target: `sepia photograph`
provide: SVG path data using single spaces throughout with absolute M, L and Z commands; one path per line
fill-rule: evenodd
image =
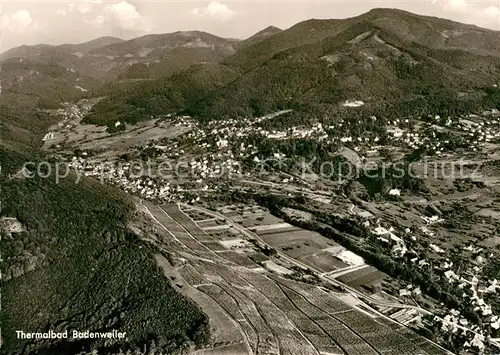
M 42 0 L 0 0 L 0 355 L 500 355 L 500 0 Z

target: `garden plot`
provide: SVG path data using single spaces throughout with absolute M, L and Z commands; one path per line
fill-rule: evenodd
M 224 223 L 224 220 L 217 218 L 211 218 L 213 219 L 208 219 L 195 222 L 200 226 L 200 227 L 206 231 L 206 230 L 211 229 L 223 228 L 227 228 L 229 227 L 225 221 Z
M 225 246 L 220 243 L 216 241 L 211 241 L 205 242 L 204 240 L 203 245 L 204 245 L 209 249 L 213 251 L 223 251 L 227 249 Z
M 201 211 L 195 209 L 183 208 L 182 207 L 182 212 L 183 212 L 196 222 L 203 221 L 214 221 L 219 219 L 214 217 Z
M 226 206 L 222 208 L 218 209 L 218 212 L 223 214 L 223 215 L 232 219 L 236 218 L 240 220 L 249 216 L 254 215 L 257 217 L 261 215 L 270 214 L 263 210 L 258 206 L 238 205 L 232 205 L 230 206 Z
M 347 250 L 343 250 L 343 251 L 336 255 L 335 256 L 343 262 L 351 266 L 360 266 L 365 264 L 365 263 L 364 259 L 356 254 L 351 252 Z
M 209 234 L 216 233 L 219 231 L 223 231 L 230 230 L 232 227 L 229 225 L 214 225 L 212 226 L 204 224 L 200 224 L 204 231 Z
M 277 273 L 281 275 L 288 275 L 293 273 L 292 271 L 282 266 L 277 264 L 273 261 L 271 260 L 267 260 L 262 263 L 266 269 L 270 270 L 269 271 Z
M 362 268 L 340 276 L 337 279 L 341 282 L 355 288 L 375 286 L 380 285 L 383 280 L 388 276 L 377 269 L 371 266 L 367 266 L 369 267 Z
M 481 242 L 481 245 L 488 248 L 498 248 L 500 245 L 500 236 L 493 236 Z
M 348 265 L 343 262 L 330 253 L 324 251 L 320 251 L 320 252 L 300 257 L 299 260 L 305 264 L 311 267 L 319 270 L 323 272 L 330 272 L 348 267 Z
M 229 226 L 227 228 L 223 228 L 212 230 L 207 230 L 207 232 L 210 236 L 212 238 L 219 241 L 223 240 L 240 239 L 244 236 L 240 233 L 240 232 L 233 228 Z
M 243 253 L 242 253 L 235 251 L 229 250 L 224 251 L 218 252 L 219 255 L 225 259 L 230 261 L 241 266 L 251 268 L 255 268 L 259 266 L 249 258 Z
M 314 254 L 320 252 L 322 248 L 322 246 L 312 241 L 306 240 L 296 240 L 285 245 L 280 246 L 281 251 L 293 258 L 296 259 Z
M 293 218 L 302 220 L 306 221 L 310 221 L 312 218 L 312 214 L 308 212 L 291 208 L 285 207 L 287 208 L 283 208 L 282 211 L 289 216 L 293 217 Z
M 260 235 L 263 234 L 271 233 L 276 232 L 281 232 L 299 229 L 288 223 L 284 222 L 280 223 L 268 225 L 264 224 L 255 226 L 251 228 L 250 229 Z
M 308 243 L 312 245 L 314 244 L 317 248 L 316 252 L 320 250 L 325 249 L 338 244 L 326 238 L 317 233 L 301 229 L 296 231 L 280 233 L 275 233 L 262 235 L 261 237 L 266 243 L 278 248 L 285 246 L 290 245 L 295 242 L 304 244 Z
M 324 237 L 317 233 L 300 229 L 289 232 L 277 233 L 272 233 L 261 235 L 259 237 L 268 244 L 295 259 L 297 259 L 315 269 L 325 272 L 329 272 L 347 266 L 347 265 L 338 259 L 323 250 L 339 246 L 335 242 Z
M 236 239 L 220 240 L 221 244 L 225 247 L 229 249 L 241 249 L 252 248 L 252 244 L 246 240 L 245 239 L 235 238 Z
M 221 213 L 226 217 L 231 219 L 236 218 L 241 220 L 241 214 L 239 212 L 232 210 L 224 210 L 219 213 Z
M 345 250 L 346 250 L 345 248 L 339 245 L 335 245 L 337 246 L 334 246 L 327 248 L 322 251 L 327 252 L 335 256 L 336 255 L 340 253 Z
M 269 257 L 260 252 L 251 252 L 253 253 L 248 253 L 247 256 L 255 262 L 258 263 L 264 262 L 270 259 L 269 258 Z
M 231 219 L 246 228 L 250 228 L 255 227 L 273 225 L 282 223 L 284 221 L 268 213 L 258 215 L 254 214 L 244 217 L 243 216 L 233 217 Z
M 259 231 L 255 229 L 258 227 L 252 227 L 247 229 L 257 234 L 260 236 L 268 234 L 274 234 L 291 232 L 296 231 L 301 231 L 302 229 L 293 226 L 289 227 L 275 228 L 265 229 L 268 227 L 272 227 L 276 225 L 272 225 L 268 226 L 263 226 L 261 227 L 265 228 Z

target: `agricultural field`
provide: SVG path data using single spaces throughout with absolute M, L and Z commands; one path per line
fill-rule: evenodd
M 293 227 L 283 231 L 283 222 L 274 225 L 264 226 L 267 228 L 262 228 L 258 227 L 256 234 L 268 244 L 281 251 L 285 254 L 295 259 L 299 260 L 306 265 L 323 272 L 329 272 L 349 266 L 331 253 L 332 248 L 341 247 L 336 243 L 314 232 L 303 230 Z M 250 228 L 251 232 L 256 228 Z M 277 226 L 277 228 L 272 227 Z
M 233 319 L 226 314 L 218 303 L 214 301 L 204 293 L 193 287 L 182 278 L 181 274 L 174 269 L 164 257 L 157 255 L 156 257 L 157 263 L 161 268 L 166 276 L 180 292 L 194 301 L 202 308 L 209 318 L 212 331 L 212 342 L 214 347 L 231 345 L 232 344 L 242 344 L 244 335 L 237 326 Z
M 248 354 L 248 349 L 244 343 L 236 343 L 238 344 L 225 345 L 219 346 L 212 348 L 205 349 L 194 352 L 193 355 L 244 355 Z
M 371 266 L 368 266 L 363 268 L 355 270 L 337 277 L 337 281 L 338 280 L 352 287 L 361 289 L 362 288 L 367 288 L 380 286 L 383 280 L 388 276 L 381 272 L 377 269 Z
M 349 294 L 330 291 L 317 276 L 315 282 L 297 280 L 294 275 L 305 265 L 323 272 L 346 269 L 345 277 L 351 278 L 351 282 L 375 282 L 377 274 L 366 273 L 372 269 L 364 265 L 359 276 L 335 256 L 346 252 L 344 248 L 316 233 L 296 228 L 288 233 L 256 233 L 229 217 L 227 221 L 228 229 L 215 231 L 199 225 L 196 220 L 202 221 L 215 218 L 201 209 L 196 213 L 183 205 L 166 205 L 160 206 L 145 201 L 142 207 L 144 218 L 149 218 L 155 227 L 155 237 L 150 239 L 159 245 L 168 242 L 170 246 L 168 259 L 162 258 L 159 263 L 175 289 L 187 296 L 201 307 L 209 317 L 213 335 L 213 339 L 210 346 L 194 353 L 199 354 L 262 354 L 266 355 L 325 354 L 412 354 L 418 352 L 424 345 L 433 350 L 435 345 L 415 336 L 415 342 L 399 334 L 397 329 L 377 320 L 381 315 L 357 298 Z M 287 227 L 283 221 L 268 219 L 280 227 Z M 265 255 L 265 251 L 275 247 L 277 252 L 271 256 Z M 424 354 L 439 354 L 439 349 L 433 352 L 420 352 Z M 251 221 L 254 217 L 250 209 L 247 216 Z
M 192 129 L 188 126 L 165 122 L 161 120 L 155 120 L 142 122 L 134 126 L 128 126 L 118 134 L 113 134 L 108 132 L 105 127 L 88 124 L 81 124 L 81 115 L 78 115 L 71 119 L 66 120 L 50 128 L 50 130 L 53 134 L 53 139 L 45 141 L 43 149 L 49 151 L 54 148 L 58 147 L 58 152 L 65 152 L 70 153 L 77 149 L 108 157 L 115 157 L 125 153 L 139 145 L 143 145 L 149 142 L 158 141 L 164 139 L 173 139 L 187 133 Z
M 205 230 L 212 229 L 217 229 L 218 227 L 223 228 L 227 226 L 222 219 L 214 218 L 206 218 L 208 219 L 201 220 L 197 220 L 196 222 L 199 226 Z
M 347 267 L 348 265 L 343 262 L 339 259 L 330 253 L 323 250 L 309 255 L 303 256 L 299 258 L 304 264 L 308 265 L 326 273 L 330 272 Z
M 242 253 L 230 250 L 228 251 L 224 251 L 217 253 L 224 258 L 241 266 L 251 268 L 257 268 L 258 264 L 251 259 L 246 253 Z
M 217 221 L 221 221 L 221 219 L 218 219 L 211 216 L 201 211 L 193 209 L 186 208 L 182 211 L 198 224 L 201 222 L 202 224 L 203 222 L 204 221 L 212 221 L 216 222 Z
M 500 245 L 500 236 L 493 236 L 489 238 L 488 238 L 483 241 L 482 240 L 481 246 L 483 246 L 487 248 L 498 248 Z
M 228 206 L 221 209 L 220 210 L 223 215 L 228 218 L 246 228 L 250 228 L 254 227 L 258 228 L 262 228 L 262 226 L 270 226 L 282 223 L 284 222 L 282 220 L 272 215 L 258 207 L 240 206 Z
M 260 235 L 275 233 L 290 232 L 295 230 L 299 230 L 299 228 L 293 226 L 285 222 L 281 223 L 267 225 L 265 224 L 257 225 L 248 229 L 252 230 L 251 231 L 256 233 Z
M 242 238 L 239 232 L 235 229 L 228 225 L 223 225 L 218 228 L 204 228 L 204 231 L 212 237 L 218 240 L 229 240 Z
M 223 251 L 227 249 L 227 247 L 221 243 L 217 241 L 203 241 L 202 244 L 212 251 Z

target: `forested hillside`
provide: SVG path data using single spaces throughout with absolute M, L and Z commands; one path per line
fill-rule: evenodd
M 17 339 L 14 330 L 19 329 L 29 332 L 48 330 L 59 331 L 75 329 L 101 331 L 112 329 L 128 332 L 128 343 L 115 344 L 114 349 L 143 349 L 153 341 L 159 346 L 172 353 L 194 340 L 200 343 L 208 336 L 205 316 L 195 305 L 172 289 L 156 265 L 151 250 L 125 228 L 132 213 L 132 206 L 126 195 L 95 182 L 85 181 L 77 184 L 70 178 L 57 185 L 52 179 L 8 179 L 2 175 L 2 218 L 16 218 L 24 230 L 3 234 L 1 242 L 3 262 L 2 308 L 2 334 L 3 340 L 2 353 L 11 354 L 15 352 L 49 354 L 70 354 L 85 350 L 98 349 L 101 354 L 111 351 L 110 344 L 91 340 L 75 342 Z M 8 167 L 19 166 L 19 158 L 2 151 L 1 162 Z
M 135 211 L 130 198 L 118 190 L 84 178 L 78 184 L 73 174 L 56 183 L 53 172 L 47 177 L 26 178 L 21 169 L 25 162 L 39 163 L 45 159 L 40 149 L 43 135 L 57 119 L 44 110 L 46 99 L 52 99 L 57 107 L 62 101 L 77 99 L 70 91 L 75 74 L 59 66 L 11 59 L 2 70 L 3 84 L 0 102 L 0 220 L 2 267 L 2 312 L 0 316 L 2 332 L 1 354 L 73 354 L 95 350 L 99 353 L 119 352 L 119 349 L 127 350 L 162 349 L 166 353 L 178 353 L 187 347 L 203 343 L 210 337 L 206 316 L 195 304 L 174 290 L 156 265 L 153 254 L 158 252 L 145 244 L 126 228 Z M 128 342 L 112 343 L 89 339 L 80 341 L 17 339 L 15 331 L 39 332 L 48 330 L 61 331 L 74 329 L 96 331 L 118 330 L 128 334 Z M 47 167 L 40 172 L 47 173 Z
M 165 77 L 156 81 L 140 84 L 125 94 L 112 96 L 95 107 L 91 122 L 120 120 L 131 122 L 157 114 L 174 111 L 184 108 L 184 112 L 203 121 L 215 119 L 256 116 L 286 108 L 302 109 L 303 114 L 317 120 L 335 114 L 346 100 L 361 100 L 375 113 L 390 106 L 408 108 L 413 106 L 417 109 L 409 113 L 419 114 L 418 110 L 462 111 L 489 105 L 486 92 L 500 81 L 500 56 L 492 49 L 500 39 L 498 32 L 435 18 L 415 15 L 400 10 L 378 9 L 357 17 L 343 20 L 309 20 L 245 46 L 221 62 L 214 73 L 200 78 L 197 71 L 189 70 L 182 73 L 184 80 L 179 80 L 179 76 Z M 409 35 L 429 27 L 425 35 Z

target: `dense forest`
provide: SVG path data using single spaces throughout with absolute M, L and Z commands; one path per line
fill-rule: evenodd
M 60 331 L 67 329 L 101 330 L 115 329 L 129 333 L 129 344 L 116 344 L 122 348 L 141 348 L 152 341 L 169 352 L 177 350 L 188 341 L 202 341 L 207 336 L 206 319 L 196 306 L 172 289 L 156 266 L 152 255 L 153 251 L 143 245 L 137 237 L 127 231 L 126 224 L 132 213 L 132 206 L 125 196 L 99 184 L 88 181 L 76 185 L 70 178 L 58 185 L 49 179 L 2 180 L 2 217 L 15 217 L 26 230 L 2 236 L 1 244 L 3 263 L 2 307 L 5 311 L 2 315 L 3 353 L 12 353 L 18 351 L 47 353 L 73 353 L 83 350 L 100 349 L 105 352 L 104 343 L 85 341 L 74 343 L 21 340 L 15 338 L 15 328 L 33 332 L 49 329 Z
M 40 147 L 42 137 L 55 118 L 29 104 L 8 105 L 0 100 L 0 220 L 2 261 L 2 311 L 0 318 L 2 333 L 2 354 L 26 353 L 51 354 L 69 354 L 95 350 L 100 353 L 119 352 L 119 350 L 155 349 L 168 353 L 180 352 L 184 348 L 203 344 L 210 336 L 207 318 L 198 306 L 174 290 L 156 264 L 152 254 L 159 252 L 143 242 L 126 228 L 134 211 L 133 203 L 124 193 L 88 179 L 76 183 L 76 176 L 70 176 L 56 183 L 53 174 L 46 177 L 24 178 L 21 168 L 25 162 L 40 162 L 44 160 Z M 103 331 L 112 329 L 127 332 L 129 338 L 127 343 L 116 344 L 93 340 L 74 342 L 59 340 L 17 340 L 15 329 L 27 332 L 78 330 Z M 42 172 L 54 171 L 54 166 L 47 165 Z M 12 223 L 19 226 L 9 232 Z

